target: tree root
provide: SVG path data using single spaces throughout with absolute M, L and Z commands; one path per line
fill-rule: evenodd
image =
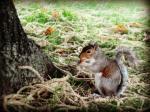
M 69 104 L 73 105 L 71 107 L 75 106 L 79 107 L 83 107 L 87 106 L 85 101 L 84 100 L 79 94 L 74 91 L 71 85 L 67 81 L 71 76 L 72 78 L 72 74 L 64 70 L 60 69 L 61 70 L 66 73 L 66 76 L 62 78 L 55 78 L 44 82 L 44 80 L 41 76 L 36 70 L 29 66 L 22 66 L 18 68 L 25 69 L 26 69 L 30 70 L 35 73 L 37 77 L 41 80 L 42 83 L 38 84 L 31 85 L 20 88 L 16 94 L 11 94 L 4 97 L 4 107 L 6 111 L 8 111 L 10 106 L 16 108 L 25 108 L 35 110 L 42 110 L 46 108 L 49 104 L 49 100 L 51 102 L 56 102 L 57 106 L 62 106 L 65 108 L 70 106 Z M 55 104 L 52 105 L 55 106 Z

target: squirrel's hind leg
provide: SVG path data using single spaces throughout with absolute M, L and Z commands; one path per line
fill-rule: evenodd
M 105 96 L 102 90 L 101 89 L 101 79 L 102 73 L 96 73 L 95 76 L 95 86 L 101 96 L 104 97 Z

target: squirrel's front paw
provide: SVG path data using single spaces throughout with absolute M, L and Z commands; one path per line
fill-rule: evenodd
M 106 96 L 98 94 L 97 93 L 93 93 L 92 96 L 95 100 L 95 98 L 101 98 L 99 97 L 103 98 Z
M 120 94 L 116 96 L 118 97 L 116 98 L 122 98 L 126 96 L 122 94 Z

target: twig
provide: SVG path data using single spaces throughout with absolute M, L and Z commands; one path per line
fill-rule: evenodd
M 30 89 L 28 88 L 33 89 L 37 89 L 33 86 L 25 86 L 21 88 L 17 91 L 17 94 L 21 94 L 22 91 L 26 89 Z
M 39 73 L 39 72 L 35 70 L 35 69 L 30 66 L 19 66 L 18 68 L 22 69 L 26 69 L 30 70 L 34 73 L 35 73 L 36 76 L 40 79 L 41 83 L 44 83 L 44 79 L 43 78 Z
M 68 105 L 64 104 L 59 104 L 57 105 L 56 106 L 56 107 L 60 107 L 60 108 L 64 107 L 68 109 L 72 109 L 70 110 L 74 109 L 72 110 L 76 109 L 79 109 L 79 107 L 77 106 Z
M 77 80 L 94 80 L 94 78 L 78 78 L 73 76 L 73 78 L 75 78 Z

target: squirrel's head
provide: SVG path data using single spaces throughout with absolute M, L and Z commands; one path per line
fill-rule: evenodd
M 98 51 L 98 45 L 96 43 L 92 44 L 91 43 L 89 44 L 83 48 L 79 56 L 80 59 L 79 64 L 80 65 L 86 67 L 93 65 L 96 61 L 96 59 L 95 58 Z

